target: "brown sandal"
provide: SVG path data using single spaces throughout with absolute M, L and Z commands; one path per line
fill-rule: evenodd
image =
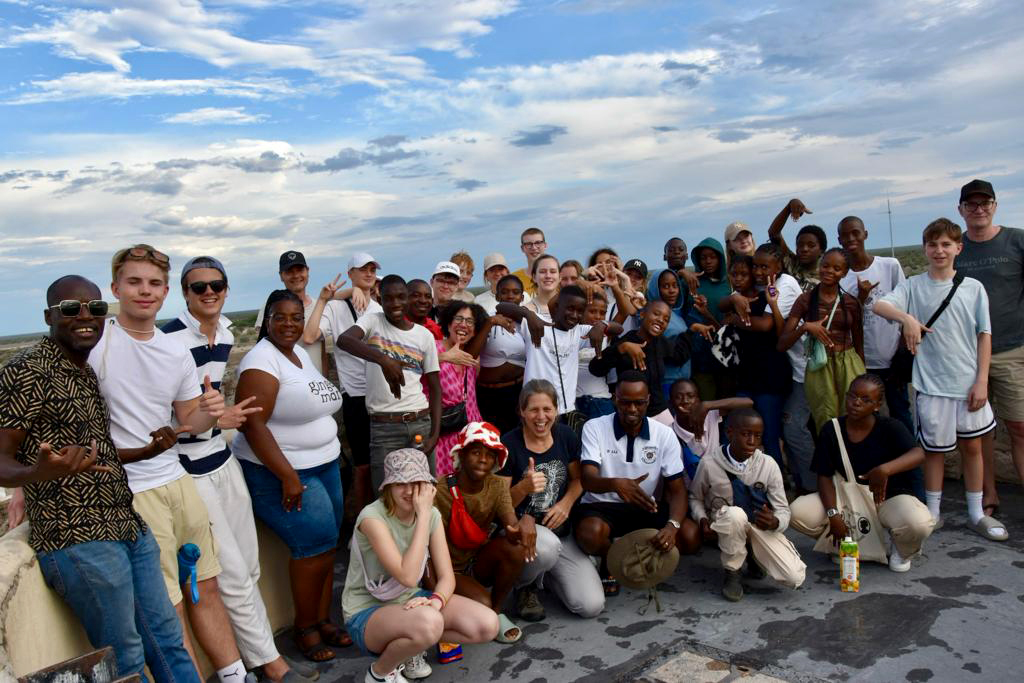
M 325 619 L 317 623 L 314 627 L 318 630 L 323 641 L 328 645 L 335 647 L 348 647 L 353 645 L 353 641 L 345 630 Z
M 312 626 L 301 628 L 295 626 L 294 633 L 294 642 L 304 657 L 313 662 L 320 663 L 332 660 L 336 657 L 336 653 L 325 645 L 324 639 L 319 630 L 320 623 Z M 318 641 L 310 645 L 303 645 L 303 639 L 314 633 L 318 635 Z

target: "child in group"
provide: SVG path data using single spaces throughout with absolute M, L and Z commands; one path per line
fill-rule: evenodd
M 435 488 L 425 454 L 417 449 L 405 448 L 388 453 L 384 461 L 384 477 L 379 498 L 361 511 L 355 523 L 351 547 L 351 554 L 342 596 L 342 608 L 348 632 L 364 654 L 376 656 L 363 679 L 366 683 L 402 683 L 409 678 L 422 678 L 430 675 L 431 669 L 420 653 L 441 640 L 463 643 L 477 643 L 491 641 L 498 633 L 498 619 L 491 610 L 455 593 L 456 581 L 439 512 L 434 506 Z M 418 588 L 429 563 L 434 581 L 433 592 Z
M 962 459 L 970 528 L 989 540 L 1004 541 L 1008 539 L 1007 527 L 993 517 L 985 515 L 982 503 L 983 489 L 982 436 L 995 429 L 995 418 L 987 397 L 989 368 L 991 356 L 991 325 L 987 293 L 980 281 L 959 275 L 954 268 L 955 257 L 963 250 L 961 227 L 948 219 L 940 218 L 929 224 L 923 232 L 924 251 L 929 262 L 928 271 L 907 279 L 874 305 L 874 313 L 901 324 L 908 349 L 915 354 L 912 382 L 916 390 L 917 438 L 925 450 L 925 497 L 931 516 L 939 521 L 944 471 L 944 454 L 959 449 Z M 921 323 L 937 315 L 928 327 Z
M 816 225 L 805 225 L 797 232 L 795 253 L 790 248 L 782 234 L 787 220 L 798 221 L 803 215 L 812 213 L 801 200 L 795 198 L 790 200 L 775 218 L 769 228 L 769 241 L 780 249 L 783 270 L 795 278 L 803 291 L 808 291 L 819 283 L 818 274 L 821 256 L 827 248 L 827 238 L 823 229 Z
M 749 576 L 760 578 L 765 571 L 774 579 L 794 589 L 804 582 L 806 567 L 792 543 L 784 534 L 791 515 L 779 465 L 760 450 L 764 424 L 759 414 L 750 407 L 732 410 L 727 421 L 728 446 L 715 448 L 701 460 L 690 488 L 690 508 L 706 542 L 714 542 L 719 546 L 725 575 L 721 594 L 728 600 L 736 602 L 744 597 L 740 571 L 747 560 Z M 754 555 L 748 560 L 748 542 Z
M 679 379 L 673 383 L 670 393 L 670 401 L 676 417 L 672 425 L 683 452 L 683 461 L 688 483 L 693 481 L 700 459 L 721 443 L 720 424 L 731 410 L 754 407 L 752 399 L 745 397 L 728 398 L 709 401 L 702 401 L 699 388 L 695 381 L 688 379 Z
M 605 377 L 596 375 L 590 371 L 590 362 L 597 356 L 597 350 L 589 344 L 579 349 L 578 360 L 578 376 L 576 392 L 576 409 L 588 419 L 613 413 L 614 409 L 608 382 Z M 583 324 L 593 325 L 606 319 L 608 304 L 604 291 L 593 291 L 586 306 Z
M 694 324 L 703 326 L 712 321 L 705 319 L 702 313 L 696 310 L 696 302 L 689 286 L 684 283 L 679 273 L 669 269 L 656 271 L 649 280 L 646 301 L 647 305 L 655 301 L 662 301 L 667 304 L 671 311 L 667 327 L 663 333 L 669 339 L 692 329 Z M 662 398 L 667 400 L 669 386 L 677 379 L 690 376 L 691 370 L 690 361 L 688 357 L 682 364 L 666 366 L 662 386 L 651 385 L 651 395 L 661 392 Z M 637 318 L 635 327 L 639 326 L 639 318 Z M 691 274 L 694 280 L 697 278 Z
M 671 338 L 664 336 L 673 313 L 666 302 L 661 300 L 648 303 L 643 310 L 639 328 L 626 333 L 619 337 L 612 346 L 589 362 L 590 373 L 599 376 L 605 376 L 613 369 L 620 374 L 629 370 L 638 370 L 645 376 L 649 387 L 662 387 L 668 367 L 680 367 L 689 359 L 691 346 L 690 333 L 684 331 Z M 663 391 L 653 389 L 647 411 L 651 418 L 667 425 L 671 425 L 672 419 Z
M 601 319 L 593 325 L 583 324 L 587 302 L 586 294 L 579 286 L 571 285 L 561 289 L 552 303 L 550 323 L 544 320 L 541 315 L 527 308 L 504 302 L 498 304 L 498 313 L 520 324 L 522 337 L 527 338 L 524 383 L 534 379 L 547 379 L 559 390 L 558 401 L 558 412 L 561 416 L 574 410 L 578 375 L 578 351 L 588 343 L 596 349 L 601 347 L 605 334 L 621 334 L 621 325 Z M 538 290 L 538 297 L 543 291 L 542 281 Z
M 865 372 L 864 362 L 862 317 L 860 305 L 856 298 L 842 289 L 840 282 L 849 270 L 848 259 L 841 248 L 831 248 L 823 255 L 819 271 L 819 284 L 801 295 L 792 306 L 777 345 L 779 351 L 788 351 L 806 332 L 809 336 L 804 350 L 807 361 L 804 384 L 808 405 L 818 433 L 830 419 L 845 413 L 844 397 L 853 379 Z M 818 358 L 823 361 L 814 368 Z
M 709 237 L 700 242 L 693 250 L 691 256 L 698 280 L 697 295 L 698 302 L 704 303 L 709 314 L 713 318 L 715 323 L 721 323 L 723 315 L 718 303 L 732 294 L 732 289 L 728 276 L 724 251 L 718 240 Z M 731 375 L 725 372 L 711 353 L 711 343 L 699 333 L 693 340 L 693 354 L 691 360 L 691 376 L 700 388 L 702 394 L 712 399 L 724 396 L 731 395 L 733 388 Z M 704 325 L 708 321 L 702 321 L 698 324 Z
M 477 389 L 477 402 L 483 420 L 495 424 L 503 434 L 519 425 L 517 408 L 526 362 L 526 341 L 515 324 L 503 316 L 495 314 L 488 319 L 482 328 L 482 334 L 475 336 L 465 350 L 472 355 L 478 355 L 480 364 Z M 504 275 L 496 284 L 497 303 L 508 303 L 519 306 L 523 303 L 524 291 L 522 283 L 516 275 Z
M 470 303 L 474 302 L 475 296 L 467 288 L 472 280 L 474 274 L 475 266 L 473 259 L 466 251 L 459 251 L 451 255 L 449 260 L 459 266 L 460 270 L 460 276 L 459 283 L 455 292 L 451 298 Z
M 508 479 L 495 475 L 506 463 L 508 452 L 496 428 L 489 423 L 471 422 L 459 433 L 459 441 L 451 453 L 456 471 L 438 484 L 435 504 L 440 512 L 455 574 L 454 592 L 492 609 L 501 625 L 495 640 L 502 643 L 513 643 L 520 640 L 523 632 L 502 611 L 507 597 L 516 585 L 529 585 L 556 563 L 561 548 L 547 544 L 538 547 L 534 516 L 525 513 L 518 520 L 511 500 Z M 495 527 L 504 533 L 491 533 Z

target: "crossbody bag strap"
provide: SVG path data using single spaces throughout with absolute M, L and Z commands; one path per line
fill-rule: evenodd
M 836 311 L 841 298 L 843 294 L 841 288 L 837 290 L 837 294 L 825 325 L 825 330 L 829 331 L 831 325 Z
M 837 418 L 832 418 L 831 421 L 834 428 L 846 477 L 847 483 L 856 483 L 856 478 L 851 465 L 839 422 Z
M 953 284 L 950 290 L 938 308 L 929 319 L 924 326 L 930 328 L 937 320 L 950 303 L 958 288 L 964 279 L 964 276 L 958 272 L 953 279 Z M 922 331 L 922 339 L 927 332 Z
M 556 336 L 555 332 L 557 328 L 553 327 L 551 329 L 554 352 L 556 360 L 556 364 L 563 401 L 565 407 L 567 412 L 570 410 L 565 391 L 560 364 L 560 359 L 557 347 Z

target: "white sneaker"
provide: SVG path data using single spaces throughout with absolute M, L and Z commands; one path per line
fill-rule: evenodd
M 911 560 L 902 558 L 895 544 L 891 542 L 890 547 L 888 565 L 890 570 L 896 572 L 901 573 L 909 571 L 911 567 Z
M 402 675 L 407 679 L 420 679 L 425 678 L 431 675 L 432 669 L 425 659 L 425 653 L 421 653 L 405 661 Z
M 404 667 L 400 664 L 397 668 L 382 677 L 376 676 L 369 667 L 364 678 L 364 683 L 408 683 L 408 679 L 403 675 L 402 671 Z

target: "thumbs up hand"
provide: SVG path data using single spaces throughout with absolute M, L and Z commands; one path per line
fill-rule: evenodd
M 218 390 L 213 388 L 210 376 L 206 374 L 203 381 L 204 392 L 199 398 L 199 410 L 214 418 L 219 418 L 225 412 L 225 404 L 223 396 Z
M 533 457 L 529 457 L 528 464 L 526 471 L 524 472 L 523 479 L 527 481 L 529 486 L 528 493 L 539 493 L 545 490 L 547 482 L 547 478 L 544 472 L 537 471 L 535 468 L 535 462 Z

